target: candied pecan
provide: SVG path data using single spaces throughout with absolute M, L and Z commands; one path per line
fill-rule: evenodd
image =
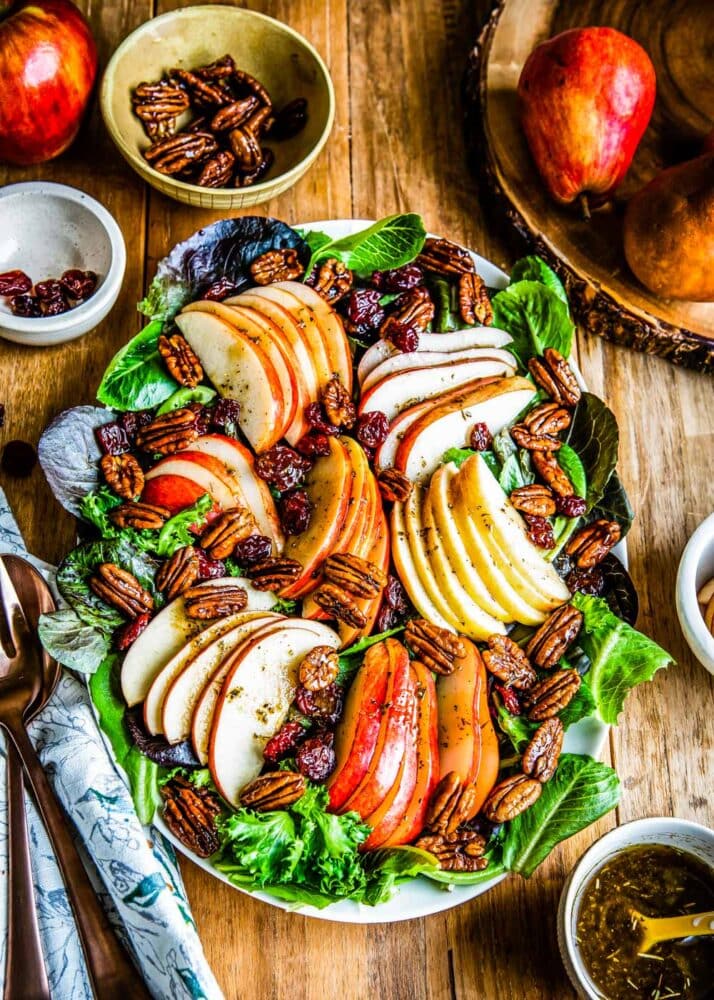
M 328 258 L 319 265 L 316 275 L 311 276 L 310 283 L 318 294 L 329 303 L 333 304 L 349 293 L 353 285 L 353 273 L 342 262 L 335 258 Z
M 583 620 L 583 615 L 578 609 L 569 604 L 564 604 L 551 614 L 530 639 L 526 647 L 526 652 L 540 669 L 551 669 L 555 667 L 560 659 L 573 644 L 580 632 Z
M 108 516 L 112 523 L 121 528 L 128 528 L 154 530 L 160 529 L 171 516 L 171 511 L 167 508 L 162 506 L 133 501 L 121 504 L 109 511 Z
M 181 842 L 201 857 L 209 857 L 219 849 L 220 843 L 215 824 L 216 819 L 222 811 L 218 797 L 208 789 L 197 787 L 181 775 L 176 775 L 161 787 L 161 794 L 164 799 L 163 817 L 168 827 Z
M 279 557 L 270 557 L 253 564 L 246 569 L 246 575 L 251 581 L 254 588 L 263 591 L 277 591 L 295 581 L 300 575 L 303 568 L 298 561 L 289 558 Z
M 334 375 L 321 389 L 321 399 L 327 418 L 332 426 L 349 429 L 354 425 L 356 417 L 354 405 L 351 400 L 348 392 L 338 375 Z
M 131 573 L 112 563 L 103 563 L 98 566 L 95 574 L 89 578 L 89 587 L 98 597 L 122 613 L 128 618 L 133 619 L 148 611 L 153 610 L 154 604 L 152 596 Z
M 542 358 L 531 358 L 528 362 L 528 368 L 537 385 L 544 389 L 555 402 L 564 406 L 572 408 L 576 406 L 581 396 L 581 392 L 576 379 L 568 363 L 556 349 L 547 347 Z
M 190 619 L 211 620 L 237 613 L 245 609 L 248 599 L 246 590 L 238 585 L 217 585 L 214 581 L 210 580 L 191 587 L 184 591 L 184 605 L 186 614 Z
M 159 172 L 168 175 L 174 175 L 182 172 L 192 165 L 199 163 L 218 152 L 218 144 L 213 136 L 204 132 L 183 132 L 160 140 L 145 150 L 143 155 L 153 168 Z
M 485 838 L 475 830 L 463 829 L 451 835 L 435 834 L 422 835 L 414 844 L 416 848 L 426 851 L 434 856 L 439 863 L 439 867 L 443 870 L 470 872 L 482 870 L 488 866 L 488 859 L 484 856 L 486 845 Z
M 189 98 L 185 90 L 167 80 L 152 83 L 142 82 L 136 87 L 132 96 L 132 104 L 134 112 L 142 121 L 150 138 L 157 138 L 169 134 L 177 117 L 189 108 Z
M 348 625 L 355 628 L 363 628 L 367 621 L 365 614 L 351 597 L 342 591 L 340 587 L 331 583 L 325 583 L 314 592 L 313 597 L 315 603 L 331 617 Z
M 512 504 L 518 511 L 532 516 L 549 517 L 556 513 L 556 503 L 552 491 L 547 487 L 536 483 L 514 489 L 509 496 Z
M 454 242 L 445 239 L 427 238 L 421 252 L 416 259 L 416 263 L 425 270 L 444 276 L 459 275 L 474 272 L 475 268 L 473 259 L 467 251 Z
M 514 425 L 511 429 L 511 436 L 518 446 L 530 451 L 549 452 L 559 450 L 562 444 L 559 438 L 546 434 L 534 434 L 530 432 L 524 424 L 519 423 Z
M 362 598 L 371 598 L 377 596 L 387 583 L 386 575 L 376 564 L 350 553 L 336 553 L 327 558 L 323 567 L 324 576 L 326 580 L 339 586 L 349 593 Z
M 295 280 L 304 274 L 304 267 L 299 260 L 297 252 L 294 248 L 283 248 L 270 250 L 260 255 L 252 261 L 249 268 L 251 276 L 257 285 L 267 285 L 273 282 Z
M 417 618 L 409 621 L 406 626 L 405 635 L 405 641 L 413 651 L 428 668 L 438 674 L 445 675 L 452 673 L 455 668 L 455 660 L 462 657 L 466 654 L 466 648 L 458 636 L 422 618 Z
M 522 763 L 523 773 L 530 777 L 535 778 L 542 783 L 549 781 L 555 773 L 563 742 L 564 728 L 559 718 L 549 718 L 536 731 L 523 754 Z
M 393 340 L 393 328 L 402 329 L 400 328 L 413 329 L 418 333 L 425 332 L 434 315 L 435 308 L 428 291 L 425 287 L 421 286 L 401 294 L 394 304 L 395 308 L 387 317 L 380 327 L 380 335 L 382 339 Z
M 222 512 L 205 527 L 200 537 L 200 546 L 214 559 L 223 560 L 232 554 L 237 543 L 243 541 L 256 532 L 256 524 L 254 516 L 246 507 L 236 506 Z
M 157 417 L 137 432 L 135 442 L 140 449 L 150 454 L 168 455 L 187 447 L 200 435 L 196 425 L 196 413 L 188 407 L 182 407 L 168 412 Z
M 306 789 L 306 781 L 302 774 L 291 771 L 271 771 L 256 778 L 244 787 L 240 794 L 240 802 L 242 806 L 261 812 L 284 809 L 297 801 L 304 793 Z
M 245 128 L 251 131 L 258 137 L 264 132 L 268 131 L 272 125 L 275 119 L 273 113 L 272 108 L 266 105 L 257 108 L 244 124 Z
M 232 76 L 236 70 L 235 62 L 228 53 L 222 57 L 209 64 L 197 68 L 192 71 L 202 79 L 216 79 L 221 80 Z
M 200 186 L 214 188 L 220 188 L 228 186 L 233 176 L 235 168 L 235 156 L 229 151 L 223 149 L 205 162 L 196 178 L 195 183 Z
M 499 823 L 510 821 L 530 807 L 539 797 L 542 791 L 542 784 L 537 780 L 521 773 L 508 778 L 498 783 L 492 790 L 484 804 L 483 814 L 490 822 Z
M 304 741 L 296 753 L 296 763 L 300 773 L 310 780 L 316 782 L 325 781 L 334 770 L 336 763 L 336 755 L 333 747 L 334 733 L 326 731 Z
M 256 95 L 263 104 L 272 107 L 272 100 L 266 88 L 252 75 L 241 69 L 235 68 L 233 72 L 233 76 L 238 85 L 244 90 Z
M 555 541 L 552 525 L 547 519 L 541 516 L 524 514 L 524 518 L 528 527 L 528 537 L 533 544 L 538 547 L 547 550 L 553 549 Z
M 300 664 L 299 673 L 300 684 L 309 691 L 314 692 L 325 689 L 336 680 L 339 672 L 339 660 L 338 655 L 331 647 L 324 645 L 317 645 L 304 658 Z
M 411 480 L 402 472 L 396 468 L 390 467 L 379 473 L 377 479 L 382 498 L 387 501 L 394 502 L 404 502 L 409 499 L 413 488 Z
M 272 166 L 274 162 L 274 156 L 273 152 L 270 148 L 264 147 L 262 151 L 262 160 L 254 170 L 237 175 L 235 182 L 235 187 L 246 187 L 255 184 L 265 176 Z
M 580 687 L 582 678 L 574 668 L 556 671 L 542 680 L 531 689 L 524 700 L 524 704 L 528 712 L 528 718 L 533 721 L 541 721 L 555 716 L 570 703 Z
M 214 132 L 228 131 L 245 123 L 259 106 L 260 102 L 254 94 L 223 106 L 213 117 L 210 122 L 210 131 Z
M 476 798 L 474 785 L 464 785 L 456 772 L 450 771 L 440 780 L 432 794 L 425 817 L 425 828 L 435 833 L 449 835 L 455 833 L 460 826 L 471 818 Z
M 600 563 L 621 537 L 621 528 L 617 522 L 604 519 L 599 519 L 583 526 L 570 540 L 565 549 L 566 554 L 574 558 L 576 566 L 580 569 L 589 569 Z
M 458 293 L 459 313 L 463 322 L 470 326 L 478 325 L 486 326 L 491 324 L 493 320 L 493 312 L 485 283 L 481 277 L 474 271 L 470 271 L 460 274 L 458 281 Z
M 244 127 L 238 127 L 231 130 L 228 135 L 228 139 L 232 152 L 236 159 L 238 167 L 242 170 L 247 172 L 255 170 L 262 163 L 263 155 L 259 141 L 256 136 L 251 130 Z
M 185 546 L 176 550 L 168 560 L 161 566 L 156 575 L 156 587 L 164 593 L 167 600 L 171 601 L 195 584 L 200 579 L 200 564 L 198 555 L 193 546 Z
M 100 461 L 100 468 L 107 483 L 116 494 L 124 499 L 132 499 L 141 493 L 144 487 L 144 474 L 136 458 L 130 454 L 105 454 Z
M 469 444 L 472 449 L 479 451 L 485 451 L 491 447 L 493 437 L 486 422 L 476 422 L 472 428 L 469 439 Z
M 572 418 L 569 411 L 555 402 L 545 402 L 540 404 L 526 414 L 522 421 L 529 433 L 536 436 L 543 435 L 553 436 L 568 428 Z
M 144 612 L 125 625 L 120 627 L 114 634 L 114 644 L 117 650 L 122 651 L 126 651 L 146 628 L 151 620 L 151 612 Z
M 180 68 L 173 68 L 168 75 L 179 82 L 189 93 L 194 103 L 200 107 L 207 108 L 214 106 L 222 106 L 228 104 L 232 99 L 230 92 L 218 83 L 214 82 L 210 79 L 191 71 Z
M 289 721 L 284 723 L 275 735 L 269 739 L 264 748 L 263 753 L 264 759 L 271 763 L 277 763 L 292 753 L 307 736 L 307 731 L 303 725 L 296 721 Z
M 483 651 L 482 657 L 487 670 L 508 686 L 521 690 L 529 689 L 536 681 L 536 675 L 526 653 L 511 639 L 507 636 L 495 634 L 488 638 L 488 649 Z
M 280 140 L 286 140 L 294 137 L 303 129 L 307 121 L 307 100 L 303 98 L 296 98 L 283 107 L 275 116 L 275 120 L 270 129 L 270 136 Z
M 530 453 L 532 462 L 537 472 L 555 494 L 562 496 L 573 496 L 574 488 L 568 477 L 558 462 L 552 451 L 534 451 Z

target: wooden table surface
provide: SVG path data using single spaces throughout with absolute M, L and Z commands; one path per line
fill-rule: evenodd
M 640 626 L 670 651 L 679 663 L 630 696 L 621 726 L 611 734 L 608 753 L 624 784 L 618 812 L 557 849 L 529 882 L 513 877 L 484 897 L 452 911 L 408 923 L 362 927 L 315 921 L 271 908 L 221 884 L 187 861 L 182 867 L 207 956 L 227 997 L 286 998 L 465 998 L 553 1000 L 572 996 L 558 956 L 555 928 L 558 897 L 567 872 L 586 848 L 612 825 L 648 815 L 671 814 L 714 826 L 712 747 L 713 679 L 692 658 L 678 626 L 673 599 L 677 564 L 688 535 L 714 507 L 714 414 L 711 378 L 676 369 L 661 360 L 634 354 L 579 334 L 579 357 L 588 384 L 613 407 L 621 427 L 620 469 L 638 515 L 629 538 L 630 567 L 641 597 Z M 378 217 L 398 211 L 420 211 L 428 228 L 464 243 L 507 268 L 512 258 L 497 227 L 485 221 L 475 181 L 468 168 L 462 133 L 460 87 L 465 58 L 489 4 L 436 0 L 267 0 L 246 5 L 286 21 L 314 43 L 329 65 L 337 94 L 337 119 L 328 146 L 308 175 L 286 194 L 259 209 L 290 222 L 337 217 Z M 29 349 L 0 341 L 0 400 L 7 409 L 0 444 L 17 437 L 36 443 L 41 429 L 63 407 L 92 401 L 101 373 L 114 351 L 141 327 L 135 307 L 162 256 L 178 241 L 219 216 L 179 205 L 149 190 L 124 164 L 103 129 L 96 102 L 76 145 L 56 162 L 35 168 L 0 170 L 3 183 L 42 177 L 79 186 L 103 202 L 118 220 L 127 241 L 128 263 L 122 294 L 110 317 L 89 336 L 56 349 Z M 73 523 L 53 499 L 38 468 L 28 480 L 1 478 L 31 550 L 49 560 L 59 560 L 72 544 Z M 145 20 L 176 5 L 167 0 L 119 0 L 110 4 L 80 0 L 97 36 L 103 66 L 119 41 Z

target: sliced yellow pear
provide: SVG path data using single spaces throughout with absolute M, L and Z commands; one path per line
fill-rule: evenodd
M 422 616 L 436 625 L 454 632 L 453 624 L 441 615 L 422 584 L 411 551 L 405 523 L 403 504 L 397 501 L 393 506 L 391 517 L 391 552 L 398 575 L 412 602 Z

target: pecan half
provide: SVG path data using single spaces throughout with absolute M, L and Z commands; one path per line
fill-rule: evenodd
M 136 87 L 132 96 L 133 112 L 141 119 L 148 136 L 153 140 L 173 133 L 175 119 L 189 108 L 189 97 L 182 88 L 166 80 L 153 83 L 143 82 Z
M 349 293 L 353 285 L 353 273 L 342 262 L 335 258 L 328 258 L 318 267 L 316 276 L 310 278 L 310 282 L 318 294 L 329 303 L 334 304 Z
M 195 181 L 197 185 L 205 187 L 216 188 L 228 187 L 233 177 L 235 169 L 235 157 L 229 150 L 222 150 L 205 162 Z
M 304 793 L 306 789 L 306 781 L 303 775 L 297 772 L 287 771 L 273 771 L 259 776 L 244 787 L 240 794 L 240 802 L 242 806 L 262 812 L 284 809 L 298 800 Z
M 542 791 L 542 784 L 537 780 L 521 773 L 508 778 L 500 782 L 494 787 L 486 800 L 483 809 L 484 816 L 493 823 L 501 823 L 510 821 L 530 807 L 539 797 Z
M 256 95 L 263 104 L 272 107 L 272 100 L 266 88 L 252 75 L 241 69 L 235 68 L 233 74 L 234 79 L 242 89 L 247 91 Z
M 251 276 L 257 285 L 267 285 L 273 282 L 295 280 L 303 275 L 305 269 L 298 258 L 297 250 L 291 248 L 268 250 L 253 260 L 249 268 Z
M 143 529 L 152 530 L 160 529 L 171 516 L 171 511 L 162 506 L 133 501 L 120 505 L 110 510 L 108 516 L 112 523 L 121 528 L 131 527 L 139 530 Z
M 339 656 L 331 647 L 324 645 L 317 645 L 304 658 L 300 664 L 299 673 L 300 684 L 310 692 L 323 691 L 336 681 L 339 671 Z
M 542 358 L 531 358 L 528 362 L 528 368 L 537 385 L 544 389 L 555 403 L 572 408 L 576 406 L 581 396 L 581 391 L 571 368 L 561 354 L 555 348 L 547 348 Z
M 236 506 L 221 513 L 205 527 L 200 537 L 200 545 L 209 555 L 213 559 L 223 560 L 232 554 L 237 544 L 243 541 L 252 534 L 257 533 L 257 526 L 254 516 L 246 507 Z
M 523 755 L 522 762 L 523 773 L 544 783 L 551 779 L 556 770 L 563 743 L 564 727 L 560 719 L 554 717 L 547 720 L 538 728 L 529 743 Z
M 507 636 L 495 634 L 488 638 L 488 648 L 482 652 L 482 657 L 487 670 L 508 686 L 521 690 L 526 690 L 534 685 L 536 681 L 536 675 L 526 653 L 511 639 Z
M 251 95 L 242 99 L 234 101 L 220 109 L 213 117 L 210 122 L 210 129 L 213 133 L 231 130 L 244 124 L 258 108 L 260 103 L 256 95 Z
M 262 591 L 277 591 L 296 580 L 302 572 L 302 565 L 297 561 L 289 558 L 277 557 L 270 557 L 246 568 L 245 573 L 252 583 L 253 587 Z
M 458 292 L 459 314 L 464 323 L 470 326 L 479 325 L 487 326 L 493 322 L 493 312 L 486 286 L 482 278 L 474 270 L 460 274 L 458 282 Z
M 466 654 L 466 648 L 458 636 L 422 618 L 417 618 L 409 621 L 406 626 L 405 633 L 405 641 L 424 664 L 431 670 L 442 675 L 451 674 L 455 668 L 455 660 L 462 657 Z
M 440 780 L 431 797 L 425 817 L 425 828 L 435 833 L 449 835 L 455 833 L 460 826 L 471 818 L 476 800 L 476 793 L 474 785 L 464 785 L 456 772 L 450 771 Z
M 488 865 L 488 859 L 484 857 L 486 842 L 484 838 L 474 830 L 463 829 L 451 835 L 435 834 L 427 834 L 422 836 L 415 842 L 414 846 L 430 853 L 436 858 L 442 870 L 469 872 L 484 870 Z
M 427 238 L 422 249 L 415 262 L 427 271 L 446 276 L 475 272 L 475 266 L 471 255 L 463 248 L 457 244 L 445 239 Z
M 229 132 L 228 139 L 232 152 L 240 169 L 247 172 L 257 169 L 263 160 L 263 156 L 259 140 L 251 130 L 244 127 L 236 127 Z
M 235 187 L 245 187 L 250 186 L 258 182 L 265 176 L 272 166 L 274 162 L 274 155 L 272 150 L 267 147 L 263 147 L 263 158 L 261 162 L 255 170 L 236 176 L 235 183 Z
M 568 477 L 558 462 L 552 451 L 531 451 L 531 460 L 537 472 L 553 492 L 563 497 L 574 495 L 574 488 Z
M 522 422 L 530 433 L 534 435 L 548 435 L 553 436 L 568 428 L 572 419 L 569 411 L 555 402 L 545 402 L 537 406 L 526 414 Z
M 215 154 L 218 150 L 218 145 L 214 137 L 208 133 L 202 132 L 182 132 L 156 142 L 145 151 L 143 155 L 153 168 L 159 172 L 168 175 L 175 175 Z
M 546 434 L 532 434 L 524 424 L 518 423 L 511 428 L 511 436 L 518 446 L 531 451 L 549 452 L 559 450 L 562 444 L 559 438 Z
M 219 800 L 215 794 L 206 788 L 199 788 L 178 774 L 161 787 L 161 794 L 164 799 L 163 817 L 168 827 L 180 841 L 201 857 L 208 857 L 216 852 L 220 846 L 219 838 L 216 830 L 215 821 L 222 811 Z
M 89 578 L 89 587 L 97 596 L 129 618 L 133 619 L 148 611 L 153 610 L 154 604 L 152 596 L 131 573 L 112 563 L 104 563 L 99 565 L 94 575 Z
M 566 554 L 573 558 L 578 568 L 583 569 L 589 569 L 600 563 L 621 537 L 621 528 L 617 522 L 604 519 L 599 519 L 582 527 L 570 540 L 565 548 Z
M 331 425 L 337 427 L 350 428 L 354 425 L 356 418 L 355 408 L 346 389 L 338 375 L 334 375 L 323 387 L 321 391 L 321 399 L 328 419 Z
M 222 106 L 231 102 L 232 98 L 230 92 L 217 81 L 218 77 L 208 78 L 191 71 L 180 68 L 175 68 L 170 71 L 170 77 L 176 80 L 187 90 L 196 105 L 206 108 L 210 108 L 214 106 Z
M 199 431 L 196 425 L 196 413 L 188 407 L 182 407 L 168 412 L 156 418 L 137 432 L 135 440 L 137 447 L 150 454 L 167 455 L 185 448 L 199 436 Z
M 215 79 L 222 80 L 232 76 L 236 70 L 235 62 L 228 53 L 222 57 L 209 64 L 196 68 L 193 72 L 198 76 L 204 79 Z
M 259 137 L 270 129 L 274 123 L 275 119 L 272 107 L 264 105 L 256 110 L 245 123 L 244 127 L 252 131 L 255 135 Z
M 211 620 L 238 613 L 246 608 L 248 598 L 246 590 L 238 585 L 217 585 L 215 581 L 210 580 L 191 587 L 184 591 L 184 599 L 185 613 L 189 618 L 203 620 Z
M 170 336 L 160 335 L 158 342 L 158 350 L 166 365 L 169 372 L 178 383 L 184 387 L 193 388 L 203 379 L 203 369 L 197 356 L 188 342 L 179 332 Z
M 130 454 L 112 455 L 108 454 L 103 456 L 100 462 L 101 471 L 107 483 L 116 494 L 124 499 L 128 500 L 140 495 L 144 487 L 144 474 L 136 458 Z
M 363 628 L 367 621 L 366 615 L 359 607 L 356 602 L 337 585 L 330 583 L 325 583 L 312 594 L 314 602 L 331 617 L 354 628 Z
M 556 503 L 552 492 L 549 487 L 538 484 L 532 484 L 514 489 L 510 495 L 510 500 L 513 506 L 519 511 L 530 516 L 549 517 L 556 513 Z
M 395 310 L 387 316 L 380 327 L 380 335 L 382 339 L 390 339 L 392 327 L 407 327 L 412 328 L 419 332 L 424 332 L 433 318 L 435 311 L 434 304 L 426 288 L 420 286 L 403 293 L 397 301 Z
M 559 670 L 542 680 L 531 689 L 524 700 L 524 705 L 528 710 L 528 718 L 533 721 L 541 721 L 555 716 L 567 706 L 576 694 L 581 685 L 581 678 L 577 671 L 573 669 Z
M 383 499 L 390 502 L 404 502 L 409 499 L 413 488 L 413 484 L 409 478 L 402 472 L 395 468 L 388 468 L 380 472 L 377 478 L 379 488 Z
M 172 555 L 160 568 L 156 576 L 156 587 L 163 592 L 169 601 L 173 600 L 186 590 L 194 585 L 199 578 L 200 570 L 199 556 L 193 546 L 185 546 L 176 550 Z
M 569 604 L 564 604 L 551 614 L 530 639 L 526 647 L 526 652 L 540 669 L 550 669 L 554 668 L 576 639 L 582 627 L 583 615 L 578 609 Z
M 330 582 L 338 585 L 350 594 L 363 598 L 369 598 L 376 597 L 385 586 L 387 582 L 387 578 L 384 572 L 376 565 L 370 561 L 349 553 L 338 553 L 328 556 L 323 567 L 324 578 Z

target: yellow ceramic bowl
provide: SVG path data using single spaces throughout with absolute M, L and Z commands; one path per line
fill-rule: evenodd
M 152 19 L 131 33 L 113 54 L 103 78 L 100 98 L 102 114 L 109 133 L 123 156 L 138 174 L 160 192 L 185 204 L 212 209 L 234 209 L 257 205 L 288 190 L 309 168 L 327 141 L 333 122 L 335 101 L 333 85 L 326 67 L 316 50 L 292 28 L 270 17 L 241 8 L 217 5 L 180 9 Z M 140 121 L 133 113 L 131 101 L 132 91 L 142 81 L 157 81 L 172 67 L 191 69 L 213 61 L 229 53 L 238 67 L 255 76 L 266 87 L 277 109 L 300 96 L 308 100 L 308 119 L 305 128 L 291 140 L 270 142 L 276 160 L 263 181 L 245 188 L 205 188 L 156 172 L 141 155 L 150 144 Z

